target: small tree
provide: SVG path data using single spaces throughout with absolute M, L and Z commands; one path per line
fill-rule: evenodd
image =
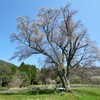
M 2 63 L 1 65 L 0 63 L 0 86 L 7 86 L 9 81 L 11 77 L 11 69 L 10 69 L 8 65 L 7 67 L 7 65 Z
M 78 12 L 72 9 L 71 10 L 70 3 L 63 8 L 58 9 L 54 9 L 48 8 L 49 9 L 41 8 L 38 14 L 36 19 L 33 21 L 31 21 L 29 17 L 18 17 L 17 19 L 18 25 L 17 23 L 18 34 L 15 33 L 11 34 L 10 39 L 11 37 L 11 41 L 17 41 L 18 43 L 17 51 L 14 54 L 12 58 L 12 59 L 18 57 L 20 61 L 21 60 L 27 58 L 32 55 L 35 54 L 42 54 L 44 58 L 44 62 L 49 66 L 54 66 L 54 69 L 59 77 L 60 77 L 62 84 L 62 85 L 66 90 L 67 91 L 71 91 L 70 84 L 69 85 L 70 74 L 79 64 L 83 67 L 91 66 L 97 59 L 98 57 L 98 53 L 97 55 L 98 50 L 93 41 L 90 40 L 87 33 L 87 29 L 80 23 L 80 21 L 75 22 L 73 19 L 74 15 Z
M 29 80 L 30 84 L 32 80 L 36 78 L 37 70 L 35 65 L 33 66 L 34 65 L 24 64 L 24 63 L 23 61 L 19 67 L 19 69 L 21 72 L 25 72 L 29 78 Z
M 56 75 L 54 70 L 53 67 L 49 67 L 45 68 L 47 67 L 42 67 L 39 74 L 41 75 L 38 76 L 38 80 L 41 80 L 43 84 L 46 84 L 46 80 L 50 79 L 53 80 L 57 80 L 57 75 Z
M 17 71 L 16 70 L 15 76 L 14 74 L 10 81 L 8 85 L 10 87 L 20 87 L 29 85 L 29 79 L 26 73 L 25 72 Z

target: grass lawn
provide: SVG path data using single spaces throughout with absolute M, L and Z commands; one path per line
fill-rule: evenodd
M 0 95 L 0 100 L 100 100 L 100 88 L 77 88 L 79 89 L 75 89 L 74 88 L 73 93 L 66 93 L 62 94 L 64 93 L 60 94 L 62 93 L 52 94 L 46 94 L 36 95 L 32 94 L 34 95 L 30 94 L 19 94 L 5 95 Z

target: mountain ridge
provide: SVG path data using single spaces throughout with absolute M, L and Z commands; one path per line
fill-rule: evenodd
M 12 63 L 5 61 L 0 59 L 0 65 L 5 64 L 9 66 L 14 66 L 18 67 L 18 66 Z

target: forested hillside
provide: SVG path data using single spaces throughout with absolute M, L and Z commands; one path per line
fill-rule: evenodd
M 54 67 L 44 67 L 40 69 L 39 69 L 34 65 L 25 64 L 23 61 L 20 65 L 21 66 L 17 66 L 11 63 L 1 60 L 0 61 L 0 86 L 5 87 L 22 87 L 36 84 L 40 85 L 38 84 L 61 84 L 61 82 L 59 78 L 55 72 L 53 68 Z M 74 84 L 79 84 L 77 83 L 84 84 L 96 84 L 96 85 L 100 84 L 100 67 L 96 67 L 84 68 L 84 69 L 80 67 L 75 70 L 74 69 L 74 73 L 70 73 L 70 82 Z
M 20 66 L 17 66 L 8 62 L 1 60 L 0 61 L 0 86 L 2 86 L 6 87 L 4 86 L 9 87 L 16 87 L 25 86 L 31 84 L 32 84 L 32 80 L 35 79 L 36 75 L 36 69 L 37 71 L 36 66 L 32 65 L 25 64 L 22 62 Z

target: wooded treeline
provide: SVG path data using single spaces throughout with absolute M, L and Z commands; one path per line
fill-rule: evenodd
M 61 84 L 61 81 L 55 72 L 53 68 L 54 67 L 47 67 L 49 68 L 44 67 L 40 69 L 39 69 L 34 65 L 25 64 L 23 61 L 20 65 L 21 66 L 17 66 L 3 61 L 0 61 L 0 86 L 3 87 L 22 87 L 31 85 L 35 85 L 50 84 Z M 100 68 L 98 67 L 94 67 L 83 69 L 80 67 L 78 67 L 76 71 L 73 72 L 75 73 L 70 73 L 70 80 L 72 84 L 92 84 L 99 85 L 100 83 Z

